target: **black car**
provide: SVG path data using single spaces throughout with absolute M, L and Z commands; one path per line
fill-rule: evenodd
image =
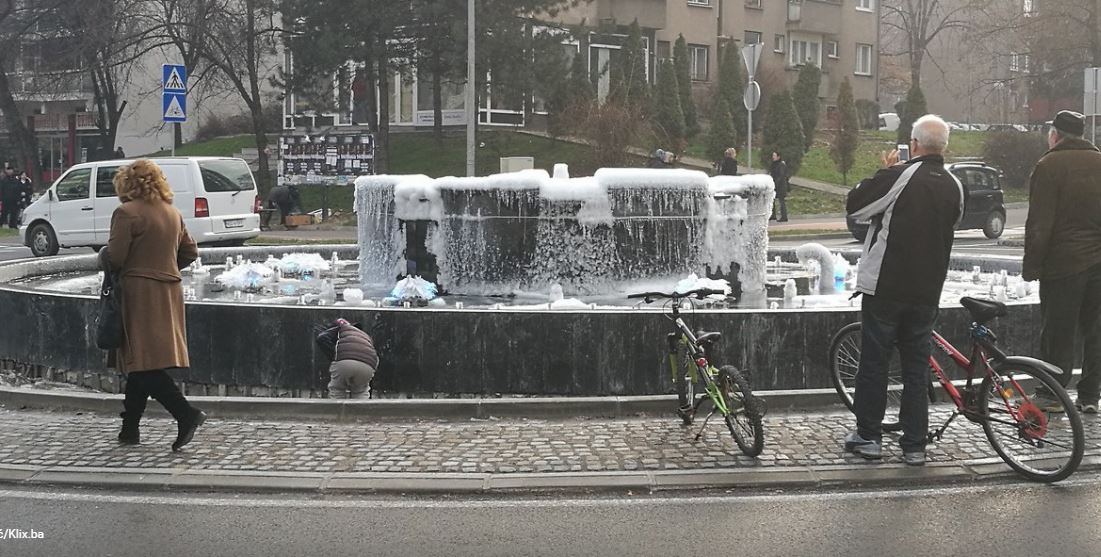
M 957 228 L 959 230 L 982 229 L 986 237 L 990 239 L 1000 238 L 1004 230 L 1006 219 L 1006 211 L 1004 205 L 1004 197 L 1001 185 L 1002 173 L 997 169 L 980 162 L 964 162 L 945 165 L 946 169 L 958 178 L 963 186 L 966 197 L 964 216 Z M 849 215 L 846 220 L 849 231 L 857 241 L 864 242 L 870 225 L 858 223 Z

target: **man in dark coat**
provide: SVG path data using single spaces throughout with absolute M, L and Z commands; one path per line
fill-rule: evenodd
M 295 214 L 300 211 L 300 195 L 297 188 L 292 185 L 278 185 L 272 189 L 269 195 L 269 201 L 279 209 L 281 218 L 281 224 L 286 225 L 286 216 L 290 214 Z
M 1039 280 L 1042 318 L 1041 359 L 1059 367 L 1064 373 L 1056 378 L 1065 386 L 1069 385 L 1076 358 L 1076 336 L 1083 339 L 1083 371 L 1077 386 L 1077 406 L 1082 412 L 1097 413 L 1101 382 L 1101 208 L 1101 152 L 1084 138 L 1084 117 L 1080 114 L 1064 110 L 1055 117 L 1048 135 L 1049 150 L 1038 162 L 1030 178 L 1030 199 L 1026 230 L 1023 275 L 1026 280 Z M 1050 411 L 1062 410 L 1056 399 L 1039 391 L 1036 402 Z
M 21 209 L 23 190 L 23 185 L 15 174 L 13 168 L 9 166 L 4 169 L 3 175 L 0 179 L 0 203 L 2 203 L 2 208 L 0 208 L 0 226 L 6 225 L 10 228 L 14 229 L 18 228 L 18 220 Z
M 786 199 L 789 189 L 789 170 L 780 153 L 774 152 L 771 154 L 772 160 L 770 167 L 770 174 L 774 182 L 775 188 L 775 193 L 779 208 L 779 222 L 788 222 L 788 215 L 786 205 Z M 770 220 L 777 220 L 775 209 Z

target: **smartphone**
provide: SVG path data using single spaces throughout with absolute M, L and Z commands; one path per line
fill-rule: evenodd
M 910 152 L 909 145 L 899 144 L 897 148 L 898 148 L 899 158 L 899 162 L 908 162 L 910 159 Z

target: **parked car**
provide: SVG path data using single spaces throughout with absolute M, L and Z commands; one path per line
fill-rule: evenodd
M 881 113 L 879 116 L 878 129 L 881 131 L 897 131 L 900 124 L 900 117 L 895 113 Z
M 965 199 L 964 216 L 956 230 L 982 229 L 985 236 L 990 239 L 998 239 L 1004 231 L 1006 219 L 1006 210 L 1004 206 L 1004 196 L 1001 185 L 1002 174 L 998 169 L 981 162 L 963 162 L 944 165 L 946 169 L 959 179 L 964 189 Z M 857 241 L 864 242 L 869 228 L 869 224 L 859 224 L 850 216 L 846 218 L 849 231 Z
M 183 216 L 185 225 L 195 241 L 201 244 L 239 245 L 260 234 L 259 217 L 260 200 L 252 173 L 245 161 L 237 158 L 200 157 L 152 158 L 162 168 L 174 193 L 173 203 Z M 24 244 L 38 257 L 56 255 L 60 248 L 91 247 L 98 249 L 107 244 L 112 214 L 120 203 L 113 185 L 113 178 L 119 167 L 133 161 L 113 160 L 77 164 L 62 174 L 40 198 L 25 209 L 20 234 Z

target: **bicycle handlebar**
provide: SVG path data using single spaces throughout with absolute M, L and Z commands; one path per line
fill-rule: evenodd
M 689 298 L 693 296 L 702 299 L 710 295 L 725 295 L 726 291 L 706 288 L 701 288 L 683 293 L 674 292 L 670 293 L 656 292 L 650 292 L 631 294 L 626 297 L 629 299 L 643 299 L 648 302 L 658 299 L 670 299 L 675 300 Z

